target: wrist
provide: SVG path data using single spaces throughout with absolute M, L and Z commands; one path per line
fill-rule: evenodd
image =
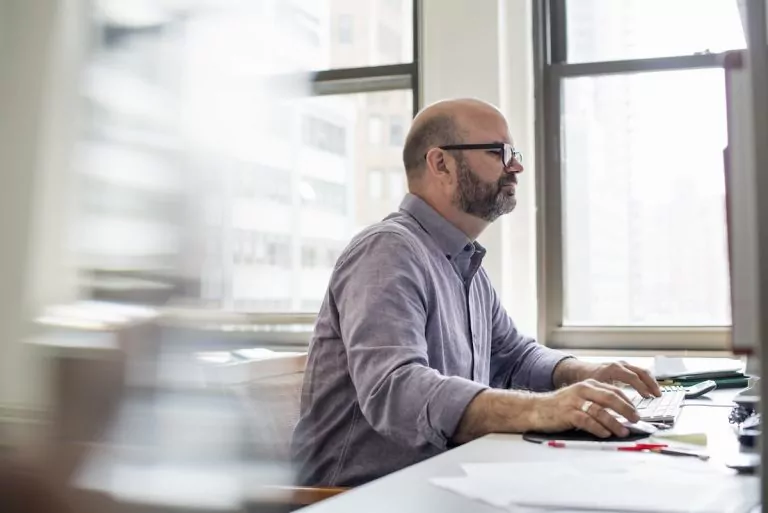
M 539 412 L 540 400 L 543 394 L 515 391 L 492 389 L 488 389 L 477 395 L 466 409 L 452 438 L 455 443 L 464 443 L 489 433 L 520 433 L 536 429 L 540 425 Z
M 591 370 L 590 365 L 580 361 L 574 357 L 567 357 L 559 362 L 556 366 L 553 372 L 553 384 L 556 389 L 582 381 L 589 378 L 591 374 Z

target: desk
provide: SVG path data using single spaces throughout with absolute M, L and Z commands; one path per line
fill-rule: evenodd
M 484 437 L 325 501 L 303 510 L 309 513 L 350 513 L 364 511 L 368 513 L 384 512 L 413 513 L 428 511 L 443 513 L 463 513 L 469 511 L 480 513 L 497 513 L 501 510 L 463 497 L 430 484 L 427 479 L 434 477 L 464 475 L 458 465 L 471 462 L 518 462 L 542 459 L 543 453 L 557 450 L 524 441 L 521 435 L 493 434 Z M 709 406 L 685 406 L 674 429 L 682 432 L 690 428 L 708 433 L 708 452 L 712 455 L 711 464 L 720 466 L 728 456 L 739 451 L 739 445 L 732 427 L 727 421 L 730 408 Z M 696 404 L 728 404 L 738 390 L 716 390 L 706 396 L 710 399 L 689 401 Z M 583 451 L 565 451 L 570 456 L 579 458 Z M 661 458 L 674 457 L 657 455 Z

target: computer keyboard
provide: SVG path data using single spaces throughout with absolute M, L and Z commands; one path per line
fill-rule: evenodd
M 661 397 L 654 397 L 644 398 L 638 394 L 633 395 L 630 398 L 637 409 L 642 421 L 651 422 L 655 422 L 674 423 L 680 411 L 685 395 L 685 388 L 681 386 L 661 386 L 662 393 Z

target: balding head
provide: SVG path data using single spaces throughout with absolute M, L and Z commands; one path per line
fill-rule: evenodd
M 471 131 L 474 123 L 481 122 L 482 118 L 489 115 L 503 117 L 496 107 L 488 103 L 474 99 L 456 99 L 437 102 L 425 108 L 417 114 L 407 135 L 403 152 L 403 161 L 409 183 L 419 178 L 423 175 L 425 167 L 425 154 L 432 148 L 445 145 L 462 143 Z

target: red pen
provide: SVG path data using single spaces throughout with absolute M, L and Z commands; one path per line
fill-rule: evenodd
M 635 452 L 647 450 L 659 450 L 667 447 L 667 444 L 643 443 L 603 442 L 581 441 L 560 441 L 555 440 L 547 442 L 547 446 L 557 448 L 571 448 L 591 450 L 612 451 L 620 451 Z

